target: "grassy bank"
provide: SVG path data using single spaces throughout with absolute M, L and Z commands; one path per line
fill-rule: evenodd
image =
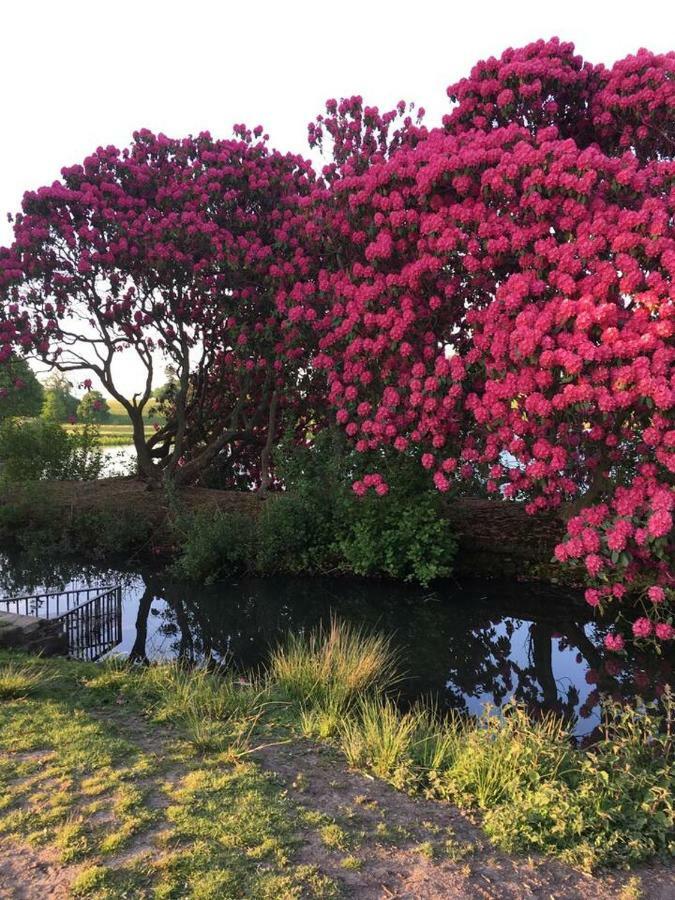
M 441 521 L 428 517 L 418 529 L 417 525 L 427 512 L 415 501 L 414 516 L 398 517 L 398 509 L 380 505 L 385 523 L 362 507 L 363 516 L 352 519 L 351 534 L 339 531 L 329 522 L 330 504 L 290 493 L 265 499 L 256 493 L 189 487 L 170 492 L 149 489 L 140 479 L 109 478 L 96 481 L 55 481 L 0 483 L 0 545 L 20 549 L 39 548 L 40 555 L 75 553 L 91 559 L 147 556 L 179 559 L 180 575 L 197 582 L 222 578 L 245 567 L 267 574 L 282 570 L 291 574 L 338 573 L 339 556 L 352 561 L 346 568 L 359 574 L 378 574 L 378 570 L 395 578 L 416 572 L 420 581 L 443 576 L 452 568 L 461 575 L 561 582 L 561 568 L 553 561 L 553 548 L 560 535 L 560 524 L 553 516 L 529 517 L 521 504 L 474 498 L 455 498 L 446 504 Z M 573 586 L 578 580 L 570 570 L 564 582 Z
M 267 670 L 247 677 L 160 665 L 138 670 L 119 663 L 97 665 L 5 655 L 0 658 L 0 838 L 55 853 L 73 880 L 72 895 L 102 897 L 336 897 L 382 844 L 414 841 L 414 852 L 440 864 L 465 865 L 485 840 L 459 841 L 448 828 L 415 829 L 411 840 L 384 819 L 365 830 L 352 806 L 333 818 L 324 812 L 342 761 L 427 801 L 429 817 L 448 800 L 476 816 L 492 843 L 508 851 L 540 851 L 589 870 L 601 865 L 630 865 L 667 852 L 672 819 L 672 749 L 657 720 L 637 710 L 609 711 L 606 738 L 591 750 L 576 749 L 561 725 L 549 719 L 535 724 L 517 707 L 503 719 L 487 715 L 477 721 L 440 717 L 428 706 L 401 713 L 386 694 L 395 679 L 395 664 L 386 640 L 336 625 L 305 640 L 294 638 L 272 653 Z M 278 752 L 308 737 L 335 756 L 316 807 L 304 803 L 302 762 L 291 786 L 278 783 L 266 769 L 279 767 Z

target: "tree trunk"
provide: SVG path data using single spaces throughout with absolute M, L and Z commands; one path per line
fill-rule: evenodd
M 276 428 L 276 417 L 278 405 L 278 393 L 275 389 L 272 394 L 269 411 L 267 439 L 261 453 L 261 472 L 260 493 L 265 495 L 268 491 L 271 480 L 270 464 L 271 460 L 271 454 Z

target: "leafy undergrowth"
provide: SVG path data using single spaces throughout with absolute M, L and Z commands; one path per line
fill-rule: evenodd
M 76 896 L 111 897 L 281 898 L 338 896 L 339 884 L 302 858 L 309 827 L 322 847 L 340 853 L 343 873 L 359 872 L 366 843 L 318 810 L 295 806 L 280 783 L 254 760 L 271 745 L 295 742 L 304 735 L 331 745 L 352 765 L 403 790 L 475 810 L 492 842 L 506 850 L 545 852 L 587 870 L 603 865 L 625 866 L 672 851 L 673 803 L 672 745 L 663 721 L 643 710 L 607 709 L 606 737 L 590 750 L 576 749 L 561 724 L 551 718 L 535 723 L 517 706 L 502 718 L 487 713 L 478 721 L 441 716 L 429 705 L 402 713 L 385 694 L 396 667 L 386 640 L 335 623 L 305 640 L 294 639 L 272 654 L 268 670 L 246 680 L 224 671 L 190 670 L 174 664 L 135 668 L 116 661 L 99 665 L 0 654 L 0 685 L 5 685 L 0 712 L 0 835 L 55 852 L 62 863 L 79 865 L 71 890 Z M 418 853 L 435 855 L 437 845 L 422 841 Z M 665 697 L 666 716 L 671 715 L 671 700 Z

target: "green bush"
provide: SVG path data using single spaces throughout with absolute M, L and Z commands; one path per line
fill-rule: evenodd
M 98 441 L 98 432 L 94 426 L 87 425 L 75 431 L 67 432 L 58 424 L 40 419 L 25 420 L 7 419 L 0 424 L 0 474 L 9 481 L 16 482 L 44 480 L 93 480 L 99 477 L 102 467 L 102 456 Z
M 428 477 L 415 458 L 381 453 L 376 458 L 350 450 L 341 435 L 326 428 L 311 444 L 298 447 L 288 444 L 282 445 L 276 467 L 287 489 L 285 497 L 269 504 L 262 519 L 259 558 L 264 561 L 263 570 L 268 570 L 268 560 L 275 566 L 274 571 L 324 571 L 337 569 L 363 576 L 384 576 L 423 584 L 450 575 L 457 543 L 443 515 L 440 494 L 430 486 Z M 351 490 L 351 483 L 369 469 L 384 472 L 389 489 L 387 496 L 379 497 L 372 491 L 360 499 Z
M 90 558 L 103 558 L 128 554 L 141 551 L 151 540 L 153 529 L 153 523 L 136 512 L 123 509 L 116 511 L 102 510 L 79 510 L 71 520 L 65 523 L 61 539 L 66 552 L 78 552 Z
M 336 566 L 334 533 L 336 517 L 334 507 L 306 493 L 299 492 L 282 494 L 270 497 L 266 502 L 259 518 L 255 567 L 262 574 L 285 573 L 292 574 L 325 572 Z
M 386 577 L 426 584 L 450 574 L 456 549 L 456 540 L 444 516 L 439 493 L 429 487 L 427 476 L 415 460 L 399 456 L 385 460 L 389 493 L 383 498 L 372 492 L 360 499 L 350 488 L 361 467 L 376 463 L 346 449 L 340 437 L 328 431 L 321 433 L 313 444 L 297 447 L 286 444 L 280 448 L 275 466 L 287 490 L 267 498 L 255 522 L 242 516 L 218 512 L 178 515 L 181 555 L 173 571 L 191 580 L 212 582 L 232 572 L 245 570 L 262 574 L 317 574 L 338 571 L 365 576 Z
M 171 567 L 175 575 L 189 580 L 208 584 L 233 573 L 247 570 L 255 556 L 256 528 L 254 520 L 245 514 L 224 512 L 218 509 L 202 509 L 196 513 L 180 516 L 177 525 L 181 538 L 180 554 Z
M 413 494 L 394 486 L 385 497 L 369 496 L 362 498 L 347 498 L 343 503 L 340 531 L 336 543 L 342 568 L 361 576 L 383 575 L 397 579 L 417 582 L 425 586 L 432 580 L 450 575 L 456 548 L 456 540 L 447 522 L 441 516 L 438 506 L 438 498 L 429 491 Z

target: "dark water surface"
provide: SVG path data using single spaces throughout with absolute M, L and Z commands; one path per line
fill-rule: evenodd
M 578 734 L 590 732 L 599 721 L 600 693 L 626 698 L 638 693 L 651 700 L 670 679 L 670 667 L 662 657 L 637 656 L 606 658 L 601 644 L 609 626 L 591 619 L 591 611 L 576 592 L 553 587 L 506 581 L 449 581 L 427 590 L 412 586 L 344 578 L 241 578 L 207 587 L 184 584 L 152 569 L 117 569 L 73 563 L 52 564 L 41 571 L 10 557 L 0 557 L 0 598 L 74 586 L 122 584 L 113 639 L 101 648 L 103 655 L 121 653 L 138 660 L 226 658 L 242 670 L 264 664 L 270 649 L 289 631 L 304 632 L 335 616 L 390 634 L 398 650 L 405 677 L 399 688 L 404 703 L 423 695 L 434 695 L 441 706 L 479 714 L 486 704 L 500 707 L 513 696 L 535 710 L 554 709 L 571 719 Z

